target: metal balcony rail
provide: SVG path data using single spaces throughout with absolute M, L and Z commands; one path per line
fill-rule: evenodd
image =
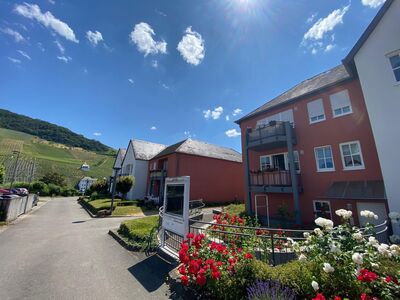
M 156 169 L 154 170 L 150 170 L 150 177 L 165 177 L 166 175 L 167 170 L 165 169 Z
M 286 136 L 284 122 L 280 122 L 276 121 L 277 122 L 271 122 L 267 125 L 258 127 L 254 129 L 249 129 L 248 132 L 248 141 L 249 143 L 261 140 L 261 139 L 266 138 L 277 136 Z

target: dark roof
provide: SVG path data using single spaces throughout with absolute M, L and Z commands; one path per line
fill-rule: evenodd
M 354 62 L 354 58 L 357 53 L 374 30 L 391 5 L 394 1 L 395 0 L 386 0 L 386 1 L 377 14 L 368 26 L 354 46 L 346 57 L 342 61 L 349 73 L 353 74 L 352 75 L 356 74 L 356 70 Z
M 124 159 L 126 153 L 126 149 L 124 148 L 119 148 L 115 158 L 114 165 L 112 166 L 116 167 L 120 167 L 122 166 L 120 165 L 116 166 L 116 164 L 118 160 L 118 158 L 121 158 L 121 164 Z
M 343 81 L 347 80 L 351 78 L 345 67 L 342 64 L 331 69 L 313 77 L 304 81 L 297 85 L 275 98 L 269 101 L 263 105 L 240 119 L 235 122 L 238 124 L 244 120 L 259 114 L 270 110 L 279 106 L 296 100 L 301 97 L 314 93 L 322 89 L 326 88 Z
M 188 137 L 188 139 L 181 141 L 166 148 L 153 158 L 159 158 L 166 155 L 174 153 L 182 153 L 201 156 L 214 158 L 237 162 L 242 162 L 242 155 L 238 152 L 232 149 L 223 147 L 192 139 Z
M 161 151 L 165 149 L 167 147 L 164 145 L 150 142 L 141 140 L 133 139 L 131 141 L 133 148 L 134 154 L 136 159 L 143 160 L 149 160 L 151 159 Z
M 384 182 L 380 180 L 374 181 L 351 181 L 333 182 L 332 184 L 326 193 L 326 198 L 343 199 L 351 199 L 368 200 L 387 199 L 384 186 Z

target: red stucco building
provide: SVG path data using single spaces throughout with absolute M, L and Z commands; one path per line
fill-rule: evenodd
M 220 203 L 237 201 L 243 203 L 244 195 L 242 155 L 233 149 L 226 148 L 195 140 L 189 138 L 166 148 L 155 156 L 149 162 L 148 190 L 147 195 L 161 199 L 163 199 L 165 178 L 169 177 L 190 176 L 190 199 L 195 200 L 202 199 L 206 202 L 216 202 Z
M 387 203 L 380 166 L 369 119 L 359 81 L 347 73 L 345 66 L 341 65 L 301 83 L 260 107 L 237 121 L 241 128 L 243 161 L 245 180 L 245 197 L 248 211 L 265 217 L 265 221 L 271 226 L 277 225 L 284 217 L 300 225 L 311 224 L 316 217 L 321 216 L 338 221 L 335 211 L 340 208 L 352 210 L 355 224 L 364 223 L 359 217 L 359 212 L 364 209 L 372 210 L 379 215 L 381 223 L 387 217 Z

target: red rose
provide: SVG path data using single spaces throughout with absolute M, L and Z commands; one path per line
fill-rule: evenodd
M 386 276 L 385 281 L 386 282 L 388 283 L 393 282 L 393 278 L 390 276 Z
M 187 276 L 186 275 L 182 275 L 181 277 L 181 281 L 182 285 L 187 286 L 189 282 L 189 280 Z
M 315 298 L 311 299 L 314 300 L 326 300 L 326 299 L 323 294 L 319 293 L 318 293 Z
M 179 273 L 182 275 L 186 275 L 186 269 L 184 265 L 180 265 L 182 266 L 179 268 Z
M 253 257 L 254 256 L 250 253 L 245 253 L 244 256 L 244 258 L 248 259 L 252 259 Z
M 206 280 L 205 276 L 201 275 L 198 275 L 196 278 L 196 282 L 199 286 L 203 286 L 206 282 Z
M 218 271 L 213 271 L 212 274 L 212 278 L 217 279 L 217 280 L 221 277 L 221 273 L 217 270 Z
M 335 296 L 334 300 L 342 300 L 342 298 L 338 296 Z
M 189 273 L 193 275 L 197 274 L 197 273 L 199 270 L 199 266 L 197 262 L 198 261 L 192 260 L 191 259 L 188 269 Z
M 194 233 L 190 233 L 192 232 L 189 233 L 185 236 L 189 239 L 193 239 L 194 237 Z
M 217 264 L 217 266 L 222 266 L 222 262 L 220 261 L 218 261 Z

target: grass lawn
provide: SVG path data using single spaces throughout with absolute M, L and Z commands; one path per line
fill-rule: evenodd
M 142 249 L 156 247 L 157 245 L 157 241 L 155 233 L 153 229 L 158 227 L 159 221 L 159 216 L 150 216 L 143 218 L 125 221 L 121 223 L 118 233 L 130 244 L 137 247 Z M 153 233 L 152 239 L 150 242 L 149 239 L 151 233 Z
M 237 215 L 241 215 L 241 214 L 245 213 L 245 205 L 243 204 L 231 204 L 223 208 L 226 213 Z
M 144 215 L 145 212 L 152 212 L 156 213 L 156 210 L 149 209 L 143 206 L 137 206 L 137 201 L 133 200 L 134 201 L 123 201 L 120 199 L 115 199 L 114 204 L 115 209 L 113 211 L 112 215 L 117 216 L 125 216 Z M 91 211 L 96 214 L 98 211 L 110 208 L 111 203 L 111 199 L 99 199 L 90 201 L 85 200 L 87 204 L 91 206 Z

